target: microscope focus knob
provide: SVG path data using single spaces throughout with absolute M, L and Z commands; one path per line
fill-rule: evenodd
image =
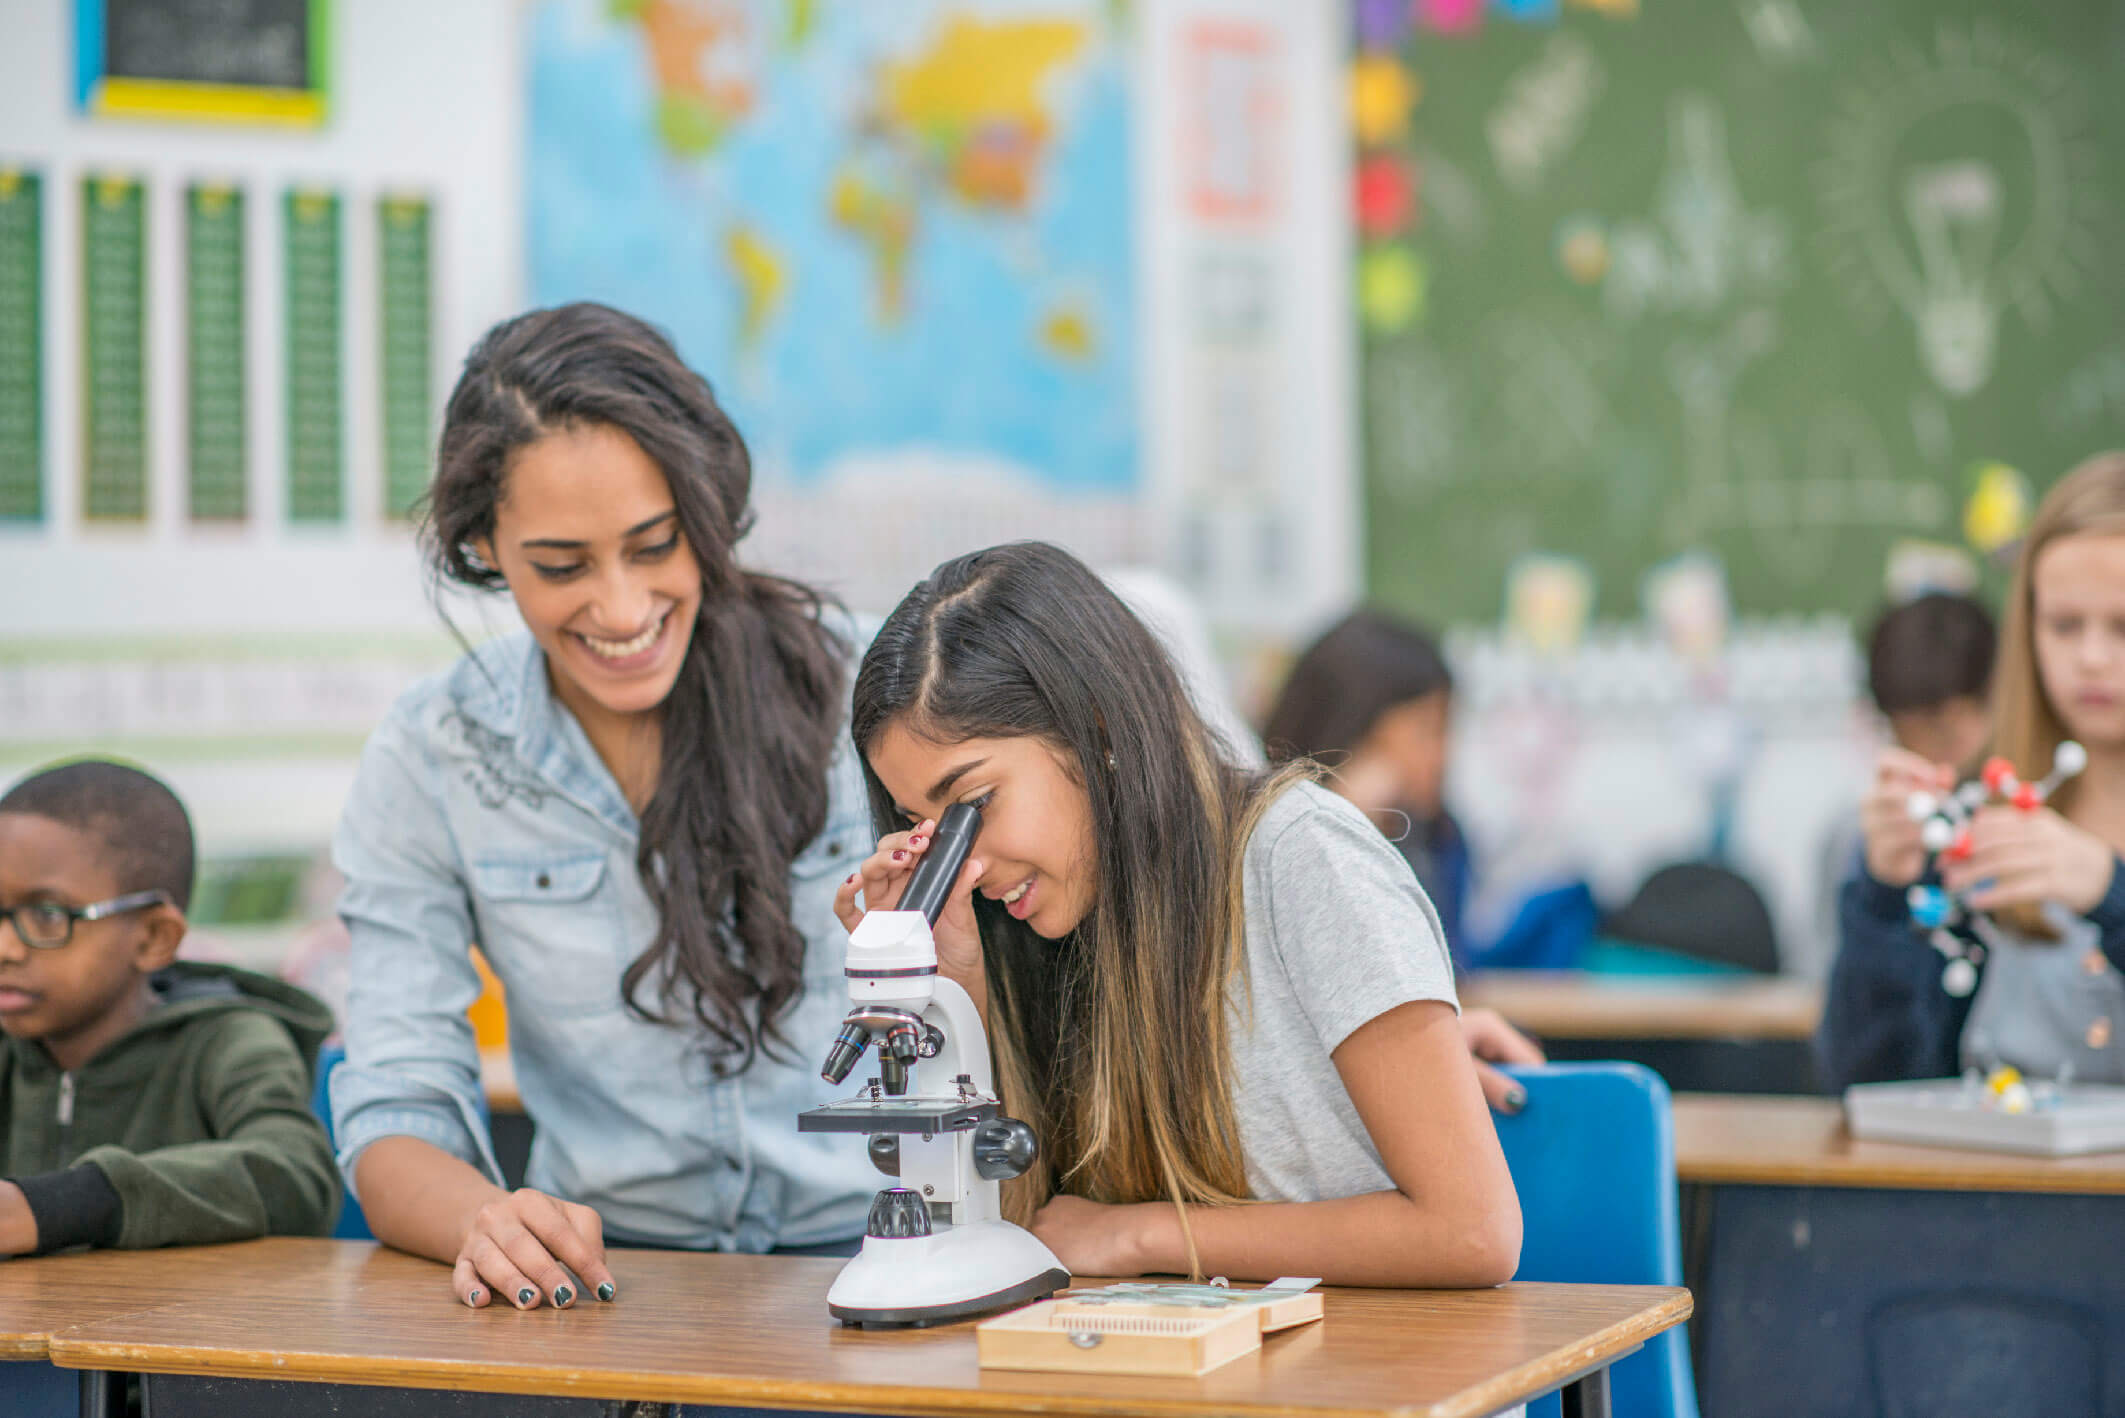
M 908 1188 L 894 1187 L 877 1192 L 870 1210 L 866 1231 L 868 1237 L 895 1239 L 929 1236 L 932 1232 L 928 1204 L 920 1193 Z
M 1023 1121 L 1006 1117 L 990 1118 L 973 1130 L 972 1150 L 976 1172 L 985 1180 L 1000 1181 L 1016 1178 L 1028 1170 L 1039 1155 L 1037 1140 L 1031 1128 Z

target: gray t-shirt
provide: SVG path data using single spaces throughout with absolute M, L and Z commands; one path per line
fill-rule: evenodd
M 1332 1051 L 1363 1024 L 1408 1001 L 1439 1000 L 1458 1008 L 1442 925 L 1405 859 L 1355 806 L 1322 787 L 1302 781 L 1269 806 L 1244 851 L 1245 981 L 1233 985 L 1230 1003 L 1236 1104 L 1250 1190 L 1261 1201 L 1316 1201 L 1389 1190 L 1395 1187 L 1331 1060 Z

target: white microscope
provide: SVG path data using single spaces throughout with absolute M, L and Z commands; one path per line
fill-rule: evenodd
M 961 803 L 946 810 L 895 911 L 869 910 L 850 937 L 845 973 L 852 1005 L 821 1074 L 829 1083 L 842 1083 L 869 1044 L 877 1047 L 880 1074 L 856 1097 L 799 1114 L 800 1132 L 865 1132 L 872 1163 L 900 1183 L 876 1194 L 860 1252 L 843 1269 L 828 1292 L 829 1312 L 844 1324 L 877 1327 L 934 1325 L 1044 1299 L 1069 1283 L 1069 1275 L 1046 1245 L 1000 1215 L 1000 1182 L 1022 1174 L 1037 1156 L 1037 1141 L 1026 1123 L 1004 1116 L 993 1087 L 985 1029 L 969 994 L 939 972 L 932 930 L 981 828 L 978 810 Z

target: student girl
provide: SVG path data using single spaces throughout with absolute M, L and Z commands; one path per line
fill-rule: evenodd
M 653 329 L 609 308 L 576 304 L 507 320 L 473 349 L 447 410 L 423 542 L 433 573 L 456 586 L 508 591 L 526 631 L 490 642 L 404 696 L 367 745 L 335 844 L 353 956 L 344 1063 L 331 1091 L 342 1169 L 384 1242 L 452 1265 L 453 1289 L 466 1304 L 570 1305 L 579 1285 L 610 1301 L 617 1291 L 605 1240 L 748 1251 L 839 1243 L 860 1235 L 873 1181 L 859 1155 L 793 1127 L 796 1112 L 831 1098 L 809 1060 L 839 1024 L 843 936 L 833 916 L 834 887 L 869 846 L 861 779 L 842 732 L 853 654 L 850 627 L 806 587 L 739 568 L 734 553 L 750 522 L 748 450 L 708 387 Z M 537 1129 L 524 1191 L 505 1192 L 486 1136 L 474 1039 L 464 1013 L 480 989 L 466 946 L 476 939 L 506 988 L 520 1095 Z
M 1517 1201 L 1457 1020 L 1451 969 L 1438 920 L 1407 864 L 1362 813 L 1294 768 L 1264 776 L 1220 758 L 1156 640 L 1083 564 L 1050 545 L 1020 543 L 946 562 L 895 609 L 863 660 L 851 715 L 877 822 L 892 830 L 836 897 L 844 924 L 896 901 L 940 814 L 955 801 L 980 805 L 983 829 L 936 933 L 941 966 L 986 1010 L 1006 1109 L 1034 1126 L 1041 1160 L 1006 1192 L 1006 1211 L 1033 1229 L 1074 1273 L 1200 1272 L 1261 1279 L 1296 1273 L 1359 1286 L 1479 1286 L 1504 1282 L 1516 1267 L 1521 1231 Z
M 2088 752 L 2087 767 L 2033 814 L 1995 805 L 1977 813 L 1969 858 L 1945 865 L 1943 883 L 1998 919 L 2001 937 L 1983 956 L 1974 993 L 1958 999 L 1941 988 L 1942 957 L 1911 924 L 1904 890 L 1920 877 L 1927 856 L 1906 806 L 1913 793 L 1952 787 L 1956 769 L 1898 748 L 1883 752 L 1863 814 L 1865 868 L 1842 889 L 1840 947 L 1827 1002 L 1823 1041 L 1832 1083 L 1950 1075 L 1965 1067 L 2009 1063 L 2034 1077 L 2125 1083 L 2125 875 L 2117 869 L 2125 838 L 2125 453 L 2106 453 L 2083 464 L 2052 488 L 2035 515 L 2014 570 L 1994 676 L 1995 749 L 2031 781 L 2043 777 L 2061 740 L 2077 740 Z

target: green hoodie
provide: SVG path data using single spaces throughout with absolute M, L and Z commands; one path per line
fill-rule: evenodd
M 135 1248 L 234 1241 L 269 1234 L 327 1234 L 339 1200 L 339 1178 L 326 1132 L 309 1106 L 317 1052 L 334 1021 L 321 1002 L 293 986 L 236 967 L 178 962 L 152 978 L 159 1003 L 129 1032 L 71 1074 L 61 1072 L 40 1042 L 4 1038 L 0 1052 L 0 1174 L 20 1184 L 38 1221 L 40 1252 L 84 1244 Z

